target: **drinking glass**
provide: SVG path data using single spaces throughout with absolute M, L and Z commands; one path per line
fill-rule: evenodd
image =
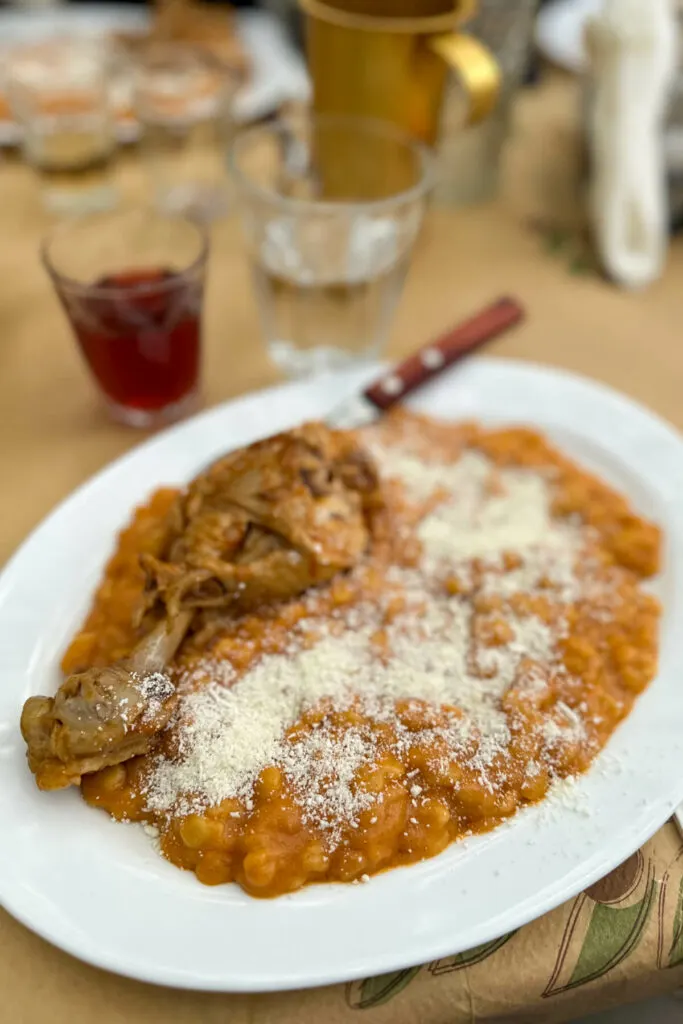
M 208 239 L 202 226 L 185 218 L 152 212 L 132 211 L 77 218 L 59 227 L 45 240 L 41 254 L 85 359 L 111 415 L 120 422 L 137 427 L 153 427 L 169 423 L 194 410 L 199 402 L 201 319 Z
M 271 359 L 287 376 L 296 377 L 333 370 L 376 356 L 385 344 L 421 223 L 432 178 L 430 153 L 421 145 L 390 124 L 356 118 L 304 115 L 297 119 L 247 129 L 234 140 L 230 157 L 253 274 L 263 331 Z
M 237 78 L 209 54 L 178 43 L 161 43 L 152 47 L 142 60 L 136 72 L 135 101 L 136 116 L 142 128 L 141 151 L 149 171 L 155 200 L 161 208 L 209 221 L 225 214 L 229 205 L 228 180 L 225 165 L 225 154 L 232 132 L 232 102 L 237 86 Z
M 46 207 L 55 213 L 68 214 L 111 208 L 116 203 L 117 195 L 111 174 L 116 144 L 109 95 L 108 51 L 104 43 L 74 38 L 18 48 L 11 56 L 7 70 L 7 91 L 13 114 L 22 131 L 22 149 L 26 161 L 38 174 Z

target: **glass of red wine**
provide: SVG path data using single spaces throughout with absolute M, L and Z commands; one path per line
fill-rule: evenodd
M 208 241 L 205 229 L 190 219 L 150 210 L 119 212 L 77 218 L 56 228 L 43 244 L 42 256 L 87 364 L 96 381 L 109 412 L 117 421 L 136 427 L 151 428 L 170 423 L 197 409 L 200 399 L 201 322 Z

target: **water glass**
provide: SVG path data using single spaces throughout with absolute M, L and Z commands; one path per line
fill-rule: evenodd
M 116 203 L 117 197 L 111 173 L 116 144 L 112 114 L 110 107 L 108 51 L 104 43 L 75 38 L 19 48 L 12 53 L 7 70 L 7 91 L 13 114 L 22 131 L 22 146 L 25 159 L 38 175 L 46 208 L 61 214 L 74 214 L 110 208 Z
M 43 243 L 42 258 L 67 315 L 85 361 L 99 387 L 107 409 L 116 420 L 132 426 L 149 428 L 167 424 L 196 409 L 199 403 L 201 323 L 205 272 L 208 248 L 206 232 L 201 225 L 180 217 L 136 210 L 73 219 L 59 227 Z
M 360 118 L 304 116 L 248 129 L 236 137 L 230 155 L 265 340 L 272 360 L 287 376 L 296 377 L 343 368 L 351 363 L 376 357 L 385 344 L 419 229 L 432 179 L 430 154 L 422 145 L 390 125 Z
M 237 77 L 208 53 L 179 43 L 158 43 L 147 52 L 137 69 L 135 91 L 136 116 L 142 128 L 141 152 L 149 171 L 155 200 L 162 209 L 209 221 L 226 214 L 229 203 L 229 183 L 225 165 L 225 155 L 232 133 L 232 102 L 238 83 Z

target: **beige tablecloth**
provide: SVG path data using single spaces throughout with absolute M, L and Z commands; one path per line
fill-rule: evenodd
M 376 1024 L 461 1024 L 472 1021 L 566 1021 L 580 1012 L 683 985 L 683 843 L 669 824 L 621 869 L 557 911 L 490 946 L 409 971 L 317 991 L 253 997 L 177 993 L 121 979 L 81 964 L 43 942 L 0 910 L 0 1020 L 9 1024 L 228 1024 L 283 1024 L 324 1021 Z M 683 243 L 674 244 L 665 278 L 644 295 L 623 295 L 591 270 L 577 200 L 579 192 L 576 97 L 568 81 L 554 74 L 522 103 L 515 138 L 509 152 L 504 200 L 478 209 L 433 211 L 421 240 L 393 332 L 390 355 L 398 356 L 503 292 L 517 296 L 528 308 L 528 323 L 491 347 L 491 355 L 535 360 L 580 372 L 620 388 L 683 428 Z M 4 500 L 0 532 L 0 562 L 7 558 L 30 529 L 77 484 L 141 438 L 105 419 L 39 262 L 38 241 L 46 225 L 31 174 L 10 159 L 0 166 L 0 461 Z M 215 231 L 206 316 L 206 399 L 212 404 L 276 380 L 259 343 L 254 301 L 235 223 L 228 221 Z M 125 195 L 140 194 L 139 167 L 130 158 L 120 168 Z

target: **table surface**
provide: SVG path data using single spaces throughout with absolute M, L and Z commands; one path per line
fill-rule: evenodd
M 542 124 L 550 141 L 555 165 L 544 165 L 535 146 L 512 155 L 512 175 L 521 186 L 494 203 L 462 210 L 435 209 L 429 214 L 395 323 L 388 355 L 398 357 L 501 294 L 515 295 L 530 314 L 524 325 L 490 347 L 491 355 L 540 361 L 591 376 L 625 391 L 683 429 L 683 287 L 683 242 L 674 243 L 664 278 L 645 294 L 623 294 L 594 274 L 570 273 L 572 234 L 581 221 L 563 213 L 575 197 L 562 154 L 564 146 L 576 166 L 574 106 L 565 85 L 551 84 L 556 94 L 553 118 L 534 96 L 520 120 L 520 137 Z M 9 158 L 0 164 L 0 387 L 0 461 L 5 499 L 0 534 L 0 564 L 54 505 L 91 474 L 141 440 L 143 435 L 107 421 L 38 258 L 39 239 L 50 223 L 41 208 L 34 178 L 22 165 Z M 236 223 L 231 218 L 214 230 L 205 321 L 205 395 L 210 405 L 277 381 L 260 341 L 254 298 Z M 45 997 L 63 1011 L 52 1019 L 72 1022 L 90 1019 L 83 978 L 74 962 L 23 929 L 0 911 L 0 941 L 7 977 L 14 979 L 14 1020 L 34 1024 L 44 1019 Z M 106 1021 L 143 1020 L 127 1016 L 127 1001 L 138 986 L 111 978 L 105 988 L 111 1001 Z M 144 1020 L 180 1020 L 178 997 L 160 990 L 159 999 L 147 1003 Z M 120 176 L 125 197 L 140 196 L 140 169 L 132 158 L 121 165 Z M 203 1021 L 228 1019 L 212 1012 Z M 558 222 L 548 224 L 549 210 Z

